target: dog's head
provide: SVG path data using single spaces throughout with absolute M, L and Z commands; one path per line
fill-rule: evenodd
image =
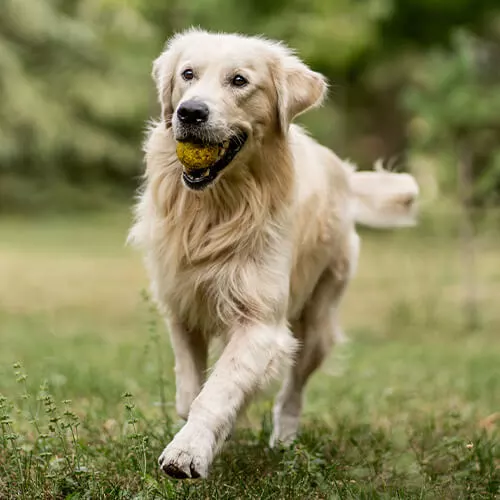
M 206 145 L 213 161 L 207 168 L 184 168 L 183 179 L 186 186 L 192 189 L 201 189 L 213 183 L 226 168 L 248 160 L 258 149 L 263 141 L 286 135 L 292 119 L 322 101 L 326 90 L 326 84 L 323 76 L 311 70 L 283 45 L 262 39 L 230 34 L 213 34 L 201 31 L 192 30 L 173 37 L 168 43 L 166 49 L 153 64 L 153 76 L 157 85 L 163 120 L 167 128 L 171 126 L 175 141 L 199 145 Z

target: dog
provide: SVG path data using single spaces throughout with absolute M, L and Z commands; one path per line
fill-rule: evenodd
M 418 188 L 412 176 L 381 171 L 360 172 L 314 140 L 291 120 L 322 102 L 328 88 L 324 77 L 307 66 L 284 44 L 257 37 L 189 30 L 173 36 L 152 67 L 161 106 L 161 119 L 152 124 L 145 144 L 145 181 L 141 190 L 129 239 L 142 250 L 150 279 L 152 296 L 167 322 L 175 357 L 176 410 L 186 422 L 160 456 L 159 465 L 166 474 L 178 478 L 207 477 L 214 458 L 229 435 L 239 412 L 267 381 L 284 373 L 284 381 L 274 406 L 271 446 L 292 443 L 298 432 L 304 387 L 336 341 L 342 337 L 338 314 L 340 301 L 356 269 L 360 245 L 355 222 L 381 227 L 400 227 L 414 223 Z M 218 145 L 220 153 L 213 165 L 195 170 L 185 169 L 176 153 L 178 142 Z M 208 345 L 215 336 L 224 340 L 224 349 L 206 380 Z

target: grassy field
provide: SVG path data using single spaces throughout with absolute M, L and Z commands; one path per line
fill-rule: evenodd
M 215 463 L 209 480 L 180 482 L 161 476 L 155 460 L 178 426 L 173 407 L 174 384 L 171 351 L 161 322 L 141 292 L 147 284 L 139 256 L 124 245 L 128 218 L 123 214 L 31 219 L 0 219 L 0 442 L 0 498 L 143 499 L 147 498 L 256 499 L 434 498 L 439 499 L 500 498 L 500 263 L 498 234 L 482 231 L 476 243 L 480 326 L 474 332 L 464 330 L 460 262 L 455 227 L 436 223 L 398 232 L 364 232 L 360 268 L 344 304 L 343 321 L 351 342 L 339 347 L 309 385 L 301 437 L 292 449 L 268 450 L 273 386 L 250 409 L 250 428 L 239 428 Z

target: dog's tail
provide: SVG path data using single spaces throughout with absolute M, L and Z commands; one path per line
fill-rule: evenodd
M 417 204 L 419 193 L 419 187 L 414 177 L 406 173 L 398 173 L 386 171 L 379 162 L 373 171 L 353 171 L 351 187 L 355 197 L 355 220 L 357 224 L 363 225 L 375 228 L 396 228 L 414 226 L 417 221 Z

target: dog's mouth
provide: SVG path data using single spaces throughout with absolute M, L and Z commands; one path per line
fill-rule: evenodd
M 213 183 L 218 176 L 234 159 L 239 152 L 243 147 L 247 139 L 247 134 L 243 132 L 239 132 L 223 142 L 216 144 L 211 144 L 201 143 L 195 140 L 184 140 L 179 142 L 184 143 L 188 143 L 196 147 L 203 153 L 205 148 L 209 153 L 209 159 L 212 163 L 208 166 L 197 166 L 196 164 L 201 162 L 195 162 L 196 165 L 187 165 L 180 159 L 184 166 L 182 177 L 183 181 L 188 188 L 195 190 L 201 190 Z

